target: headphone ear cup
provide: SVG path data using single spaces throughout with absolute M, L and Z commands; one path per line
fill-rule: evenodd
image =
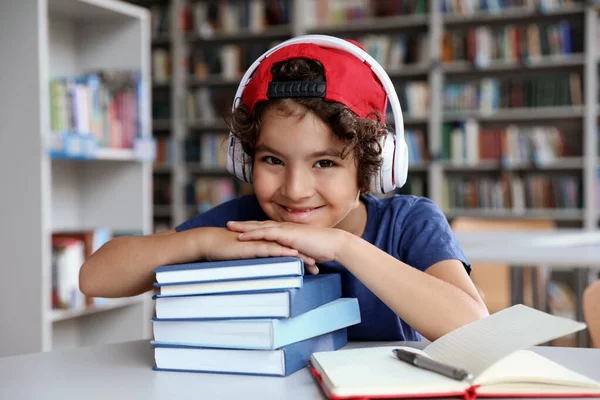
M 398 188 L 403 187 L 407 180 L 408 171 L 409 167 L 409 160 L 408 147 L 405 141 L 401 141 L 395 144 L 400 147 L 400 151 L 396 151 L 395 170 L 395 186 Z
M 394 165 L 395 141 L 395 137 L 393 133 L 387 133 L 381 140 L 380 144 L 381 146 L 381 151 L 382 163 L 378 172 L 372 177 L 371 184 L 371 192 L 374 193 L 384 194 L 394 190 L 395 186 L 393 177 Z
M 227 145 L 227 168 L 230 173 L 246 183 L 252 183 L 252 164 L 250 159 L 244 151 L 240 141 L 232 135 L 229 135 Z

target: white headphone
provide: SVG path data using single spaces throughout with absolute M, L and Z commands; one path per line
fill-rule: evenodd
M 361 48 L 345 40 L 335 37 L 324 35 L 304 35 L 287 40 L 269 50 L 260 57 L 251 65 L 242 78 L 234 99 L 232 110 L 235 110 L 245 88 L 252 78 L 260 63 L 270 55 L 283 47 L 296 44 L 315 44 L 322 47 L 338 49 L 351 54 L 369 65 L 383 86 L 393 113 L 395 128 L 395 134 L 390 133 L 383 137 L 380 144 L 382 149 L 382 164 L 379 171 L 371 180 L 370 191 L 374 193 L 387 193 L 403 186 L 407 180 L 408 168 L 408 151 L 404 136 L 404 129 L 402 113 L 400 103 L 393 84 L 385 71 L 377 61 Z M 250 158 L 243 150 L 241 143 L 230 133 L 227 146 L 227 168 L 229 172 L 245 182 L 252 183 L 252 163 Z

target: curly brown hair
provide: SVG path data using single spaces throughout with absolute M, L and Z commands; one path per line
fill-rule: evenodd
M 245 152 L 253 159 L 254 151 L 259 135 L 261 117 L 268 108 L 274 107 L 285 116 L 297 115 L 301 119 L 309 112 L 313 113 L 329 126 L 337 137 L 345 143 L 345 147 L 341 157 L 345 158 L 352 150 L 358 170 L 357 184 L 362 194 L 369 191 L 371 178 L 376 174 L 382 163 L 380 140 L 388 131 L 388 127 L 381 120 L 380 112 L 375 110 L 366 118 L 359 117 L 345 105 L 337 102 L 328 102 L 321 98 L 294 98 L 292 99 L 278 99 L 261 102 L 256 105 L 251 113 L 246 105 L 240 102 L 236 109 L 225 118 L 232 135 L 239 139 Z M 271 70 L 273 81 L 299 81 L 303 80 L 318 81 L 325 81 L 324 71 L 321 63 L 310 59 L 298 58 L 275 63 Z M 294 103 L 301 106 L 299 116 L 297 107 L 293 107 Z

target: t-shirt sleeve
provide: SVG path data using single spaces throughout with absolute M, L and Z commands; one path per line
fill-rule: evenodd
M 203 227 L 225 227 L 229 217 L 227 217 L 229 207 L 224 205 L 220 205 L 191 218 L 179 225 L 174 229 L 178 232 L 185 231 L 191 229 Z
M 467 273 L 471 273 L 471 266 L 456 239 L 444 214 L 434 202 L 426 198 L 420 197 L 411 205 L 403 224 L 399 253 L 404 262 L 420 270 L 424 271 L 437 262 L 454 259 L 461 261 L 465 267 Z
M 254 195 L 247 195 L 229 201 L 219 205 L 188 220 L 177 226 L 175 230 L 179 232 L 191 229 L 203 227 L 226 227 L 227 222 L 233 220 L 237 221 L 260 220 L 267 219 Z

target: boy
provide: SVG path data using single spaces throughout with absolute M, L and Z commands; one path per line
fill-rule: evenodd
M 341 272 L 344 297 L 355 297 L 359 300 L 362 322 L 348 329 L 349 339 L 360 340 L 433 340 L 458 327 L 487 315 L 487 310 L 469 277 L 470 266 L 454 238 L 444 215 L 429 199 L 412 196 L 396 196 L 382 200 L 367 194 L 382 163 L 381 139 L 389 133 L 384 121 L 387 99 L 385 90 L 368 65 L 347 52 L 312 44 L 300 44 L 279 49 L 260 65 L 228 120 L 231 133 L 242 146 L 250 161 L 248 167 L 256 194 L 232 200 L 194 218 L 168 232 L 142 237 L 120 237 L 106 244 L 82 266 L 79 286 L 86 295 L 108 297 L 130 296 L 152 289 L 153 271 L 157 266 L 201 260 L 216 260 L 276 256 L 300 256 L 311 274 Z M 296 92 L 280 82 L 311 81 L 312 91 L 298 85 Z M 264 88 L 272 83 L 273 87 L 266 94 Z

